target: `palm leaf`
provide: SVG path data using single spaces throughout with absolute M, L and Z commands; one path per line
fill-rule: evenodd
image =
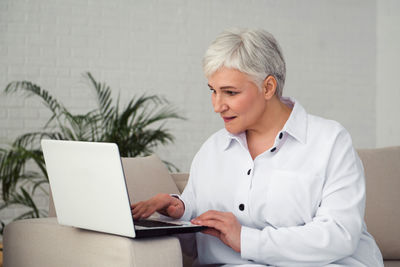
M 19 146 L 14 146 L 8 150 L 4 149 L 0 149 L 0 176 L 2 184 L 2 194 L 3 200 L 7 202 L 9 200 L 10 192 L 14 191 L 18 183 L 19 182 L 25 179 L 31 180 L 33 176 L 25 172 L 25 165 L 29 160 L 33 160 L 39 168 L 44 176 L 47 177 L 43 156 L 41 150 L 29 150 L 23 147 Z
M 12 198 L 7 203 L 3 204 L 0 208 L 0 210 L 12 205 L 21 205 L 30 209 L 31 209 L 32 215 L 36 218 L 40 217 L 40 212 L 30 195 L 23 187 L 19 187 L 20 192 L 16 192 L 16 191 L 12 193 Z
M 58 117 L 60 109 L 62 109 L 62 105 L 52 96 L 50 94 L 48 91 L 41 89 L 41 87 L 37 85 L 27 81 L 23 81 L 19 82 L 13 82 L 9 83 L 5 89 L 5 93 L 14 93 L 18 91 L 21 91 L 26 94 L 26 97 L 34 95 L 40 97 L 47 108 L 52 112 L 52 115 L 45 126 L 46 127 L 56 118 Z

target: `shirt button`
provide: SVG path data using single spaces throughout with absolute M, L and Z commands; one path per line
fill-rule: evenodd
M 250 175 L 251 171 L 251 169 L 249 169 L 247 173 L 247 175 Z
M 244 204 L 240 204 L 239 206 L 239 210 L 243 211 L 245 207 L 245 205 Z
M 271 149 L 270 152 L 274 152 L 276 149 L 276 147 L 275 147 Z
M 279 135 L 279 139 L 282 139 L 283 135 L 282 131 Z

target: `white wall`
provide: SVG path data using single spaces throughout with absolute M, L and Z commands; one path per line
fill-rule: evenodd
M 93 94 L 81 76 L 84 71 L 91 71 L 98 80 L 107 82 L 123 100 L 144 92 L 164 95 L 187 117 L 187 121 L 174 121 L 169 124 L 176 138 L 176 144 L 159 149 L 158 154 L 174 163 L 183 171 L 188 171 L 192 158 L 202 143 L 210 134 L 224 125 L 212 111 L 208 89 L 201 70 L 201 58 L 208 45 L 223 29 L 234 26 L 263 28 L 273 33 L 282 46 L 287 62 L 288 73 L 284 94 L 296 97 L 310 113 L 334 119 L 342 123 L 351 133 L 356 147 L 375 147 L 386 134 L 393 131 L 398 137 L 399 125 L 394 129 L 383 115 L 388 108 L 385 104 L 377 104 L 376 97 L 383 103 L 395 92 L 391 90 L 388 95 L 377 92 L 383 88 L 377 85 L 377 16 L 382 13 L 382 8 L 377 14 L 377 3 L 373 0 L 328 1 L 264 0 L 241 1 L 237 0 L 203 1 L 185 0 L 161 1 L 55 0 L 30 1 L 26 0 L 0 0 L 0 90 L 12 80 L 31 80 L 48 90 L 72 110 L 78 112 L 94 107 Z M 47 120 L 48 113 L 35 101 L 15 96 L 0 95 L 0 143 L 9 142 L 19 134 L 38 128 Z M 385 145 L 399 145 L 399 139 L 391 138 Z M 17 211 L 13 210 L 2 216 L 11 217 Z M 386 29 L 381 22 L 378 29 Z M 382 31 L 388 35 L 392 29 Z M 42 205 L 47 203 L 43 196 Z
M 376 99 L 376 115 L 377 119 L 376 130 L 376 144 L 378 147 L 396 145 L 400 145 L 400 84 L 399 82 L 400 68 L 399 64 L 400 60 L 400 1 L 392 0 L 378 0 L 377 38 L 377 76 Z

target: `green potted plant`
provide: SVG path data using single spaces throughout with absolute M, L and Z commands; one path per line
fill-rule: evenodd
M 2 188 L 0 210 L 13 206 L 22 206 L 26 208 L 24 212 L 14 219 L 33 218 L 47 216 L 47 210 L 39 210 L 33 198 L 38 189 L 48 194 L 43 185 L 48 183 L 48 179 L 42 152 L 40 146 L 40 139 L 45 138 L 54 139 L 99 142 L 113 142 L 117 144 L 122 157 L 146 156 L 152 154 L 157 146 L 171 143 L 174 139 L 170 132 L 165 126 L 165 122 L 171 119 L 183 119 L 171 105 L 163 98 L 153 95 L 142 95 L 131 99 L 125 107 L 120 106 L 119 96 L 116 102 L 111 98 L 111 88 L 104 83 L 98 83 L 90 73 L 85 73 L 85 77 L 89 80 L 96 94 L 98 107 L 84 114 L 73 114 L 60 102 L 39 86 L 27 81 L 10 82 L 5 89 L 5 93 L 24 92 L 27 97 L 32 96 L 40 98 L 51 113 L 50 118 L 41 130 L 27 133 L 17 137 L 11 145 L 0 147 L 0 177 Z M 166 162 L 168 168 L 178 170 L 173 164 Z M 2 234 L 4 222 L 0 220 Z

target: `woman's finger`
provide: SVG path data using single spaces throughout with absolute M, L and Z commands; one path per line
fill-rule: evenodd
M 202 220 L 201 223 L 202 221 L 201 225 L 206 226 L 210 228 L 213 228 L 222 233 L 226 233 L 228 228 L 225 222 L 218 220 L 210 219 L 208 220 Z
M 136 206 L 135 206 L 132 212 L 134 219 L 146 218 L 148 217 L 155 212 L 155 209 L 150 205 L 148 205 L 144 203 L 141 204 Z
M 232 215 L 234 214 L 228 213 L 211 210 L 204 213 L 192 220 L 192 223 L 197 224 L 203 224 L 200 222 L 210 220 L 217 220 L 225 223 L 230 221 L 233 219 L 237 219 L 233 216 Z
M 184 205 L 181 200 L 172 197 L 168 194 L 159 194 L 148 200 L 132 204 L 131 207 L 132 214 L 134 217 L 134 219 L 146 218 L 150 216 L 157 211 L 162 214 L 170 217 L 179 218 L 183 215 L 184 211 Z

